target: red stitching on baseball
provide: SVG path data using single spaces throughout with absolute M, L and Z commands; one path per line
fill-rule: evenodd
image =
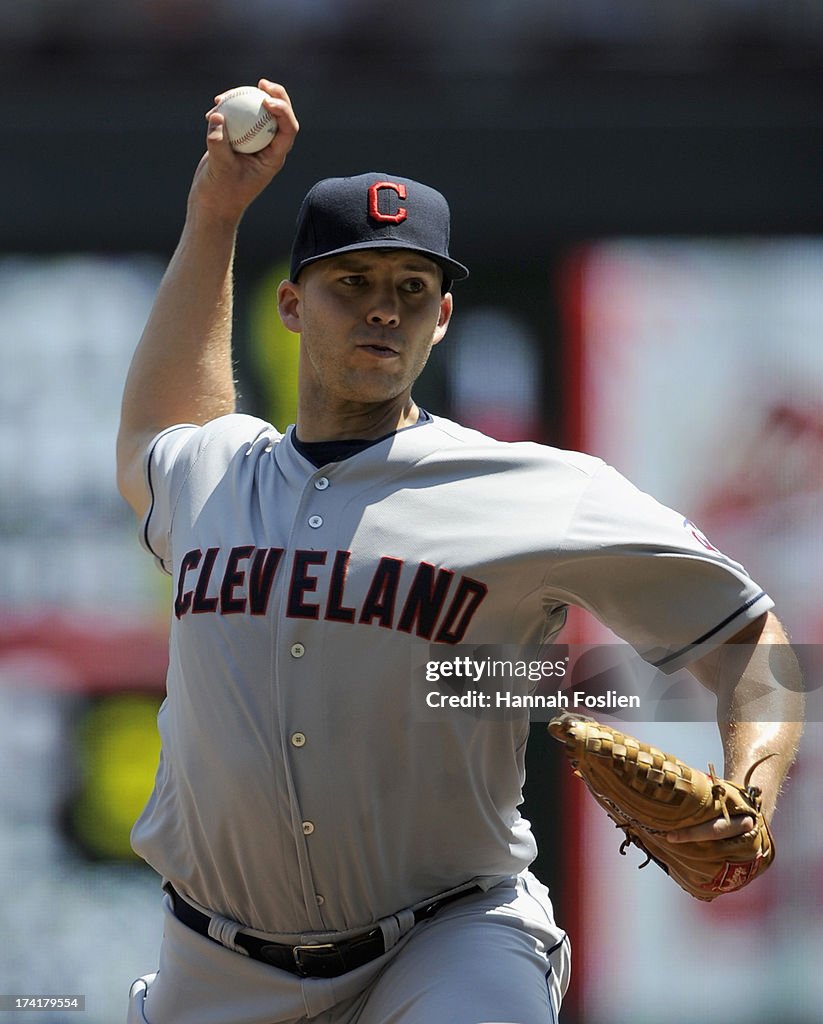
M 248 141 L 270 122 L 271 119 L 267 116 L 262 116 L 251 128 L 247 130 L 245 134 L 233 140 L 237 144 L 241 144 Z

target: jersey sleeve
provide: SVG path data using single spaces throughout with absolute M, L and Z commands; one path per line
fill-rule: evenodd
M 709 647 L 727 640 L 774 605 L 771 599 L 742 566 L 715 548 L 692 521 L 638 489 L 611 467 L 603 464 L 593 475 L 580 500 L 555 563 L 548 576 L 548 588 L 552 596 L 587 609 L 618 636 L 632 645 L 644 659 L 665 672 L 673 672 L 705 653 Z
M 153 556 L 158 567 L 167 574 L 171 574 L 171 533 L 175 510 L 184 487 L 191 486 L 195 477 L 202 487 L 220 478 L 238 449 L 254 444 L 262 435 L 273 441 L 282 436 L 268 423 L 247 415 L 233 414 L 212 421 L 202 426 L 182 424 L 169 427 L 156 436 L 147 447 L 145 458 L 145 477 L 151 498 L 149 507 L 140 527 L 140 543 Z

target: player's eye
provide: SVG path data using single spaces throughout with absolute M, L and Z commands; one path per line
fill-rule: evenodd
M 348 274 L 343 276 L 339 279 L 340 283 L 347 286 L 355 287 L 362 286 L 365 282 L 365 277 L 360 274 Z
M 423 279 L 417 278 L 412 278 L 404 281 L 402 285 L 404 291 L 414 294 L 422 292 L 426 289 L 426 283 Z

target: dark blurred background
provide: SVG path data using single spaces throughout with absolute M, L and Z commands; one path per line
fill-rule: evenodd
M 56 248 L 167 249 L 176 238 L 186 186 L 202 134 L 202 116 L 217 89 L 267 76 L 288 86 L 305 132 L 278 191 L 265 199 L 243 233 L 246 254 L 270 253 L 289 239 L 295 203 L 315 177 L 379 166 L 431 179 L 455 200 L 455 238 L 467 261 L 544 259 L 548 246 L 575 238 L 616 233 L 812 232 L 821 227 L 821 58 L 823 54 L 823 7 L 818 0 L 528 0 L 457 0 L 398 4 L 368 0 L 249 0 L 28 1 L 4 5 L 0 20 L 0 72 L 7 115 L 4 132 L 2 245 L 7 248 L 46 251 Z
M 204 147 L 204 116 L 216 92 L 266 76 L 288 88 L 303 129 L 285 170 L 243 220 L 237 258 L 237 348 L 244 406 L 285 425 L 292 416 L 293 351 L 276 324 L 272 293 L 286 260 L 299 199 L 317 178 L 372 169 L 421 178 L 447 194 L 453 210 L 452 253 L 473 271 L 456 292 L 458 319 L 419 384 L 420 403 L 502 436 L 574 445 L 608 436 L 586 424 L 585 314 L 602 309 L 595 271 L 626 256 L 608 245 L 643 239 L 647 262 L 631 279 L 632 310 L 645 308 L 636 287 L 655 265 L 699 268 L 708 288 L 697 293 L 727 331 L 731 315 L 716 295 L 735 294 L 735 317 L 746 313 L 771 277 L 803 279 L 802 295 L 820 294 L 823 217 L 823 1 L 814 0 L 456 0 L 402 4 L 372 0 L 0 0 L 0 87 L 3 96 L 0 239 L 0 485 L 0 553 L 6 581 L 0 607 L 0 831 L 0 925 L 18 938 L 0 956 L 0 991 L 88 992 L 87 1024 L 121 1020 L 131 977 L 154 968 L 160 928 L 156 879 L 129 858 L 127 829 L 148 794 L 157 754 L 153 722 L 163 687 L 167 591 L 135 540 L 135 528 L 113 487 L 113 443 L 122 378 L 155 290 L 181 229 L 189 180 Z M 608 965 L 584 945 L 598 913 L 583 897 L 596 867 L 582 867 L 593 833 L 577 812 L 565 807 L 566 831 L 558 840 L 558 764 L 536 726 L 527 806 L 541 844 L 540 873 L 556 888 L 582 956 L 565 1014 L 568 1023 L 629 1019 L 603 1010 L 619 969 L 627 999 L 657 1022 L 662 1011 L 649 972 L 626 951 Z M 764 934 L 779 920 L 784 986 L 756 1017 L 718 1001 L 718 1021 L 819 1020 L 817 995 L 799 996 L 795 970 L 812 993 L 810 963 L 823 949 L 823 933 L 807 934 L 800 967 L 788 941 L 807 921 L 763 914 L 736 919 L 734 936 Z M 804 478 L 820 482 L 823 411 L 816 383 L 809 395 L 779 396 L 779 410 L 793 409 L 790 441 L 770 455 L 779 466 L 803 444 Z M 823 323 L 800 303 L 774 317 L 778 351 L 787 322 L 811 352 Z M 679 371 L 666 398 L 674 406 L 701 389 Z M 716 1019 L 685 1006 L 667 1009 L 674 1024 Z M 676 482 L 649 473 L 648 484 L 679 499 Z M 766 940 L 751 958 L 751 984 L 763 975 Z M 796 864 L 821 864 L 823 841 L 811 834 L 813 856 Z M 605 292 L 605 307 L 624 310 L 620 288 Z M 752 271 L 751 246 L 775 261 Z M 800 630 L 801 641 L 818 643 L 823 625 Z M 701 936 L 708 922 L 696 918 L 683 933 Z M 652 429 L 641 443 L 650 450 L 659 442 Z M 815 271 L 788 271 L 790 258 Z

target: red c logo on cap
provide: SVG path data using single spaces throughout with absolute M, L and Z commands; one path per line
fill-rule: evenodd
M 374 184 L 368 189 L 369 203 L 369 215 L 375 220 L 380 222 L 399 223 L 407 219 L 408 211 L 402 205 L 395 214 L 384 214 L 379 211 L 378 204 L 379 191 L 384 188 L 396 193 L 400 200 L 404 200 L 407 196 L 406 185 L 387 181 L 381 181 Z

